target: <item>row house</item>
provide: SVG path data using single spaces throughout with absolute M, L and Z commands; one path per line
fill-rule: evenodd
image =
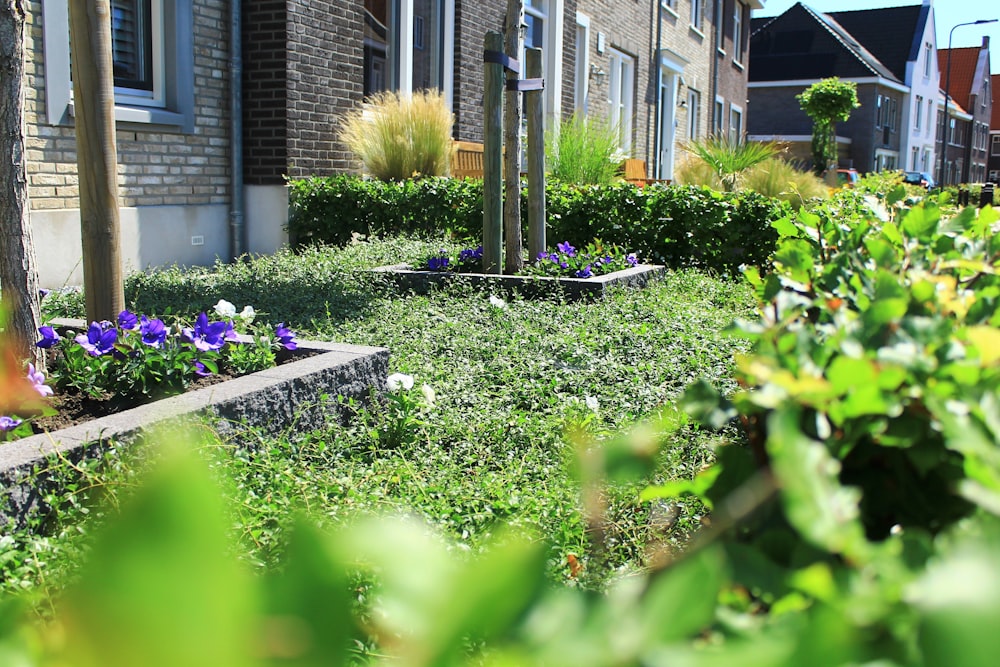
M 169 264 L 205 265 L 246 252 L 270 253 L 287 241 L 287 179 L 356 171 L 355 161 L 338 138 L 339 120 L 377 90 L 440 89 L 455 113 L 454 139 L 482 142 L 483 42 L 487 30 L 504 31 L 505 0 L 111 0 L 123 262 L 126 270 Z M 575 112 L 609 120 L 619 129 L 622 152 L 647 162 L 650 177 L 671 178 L 685 140 L 713 133 L 739 138 L 745 134 L 750 10 L 763 8 L 762 0 L 523 0 L 525 43 L 543 48 L 546 119 L 551 127 Z M 29 4 L 27 143 L 31 216 L 43 285 L 80 284 L 82 275 L 67 0 L 32 0 Z
M 1000 91 L 1000 74 L 992 74 L 990 87 L 992 95 L 992 112 L 990 126 L 990 149 L 987 168 L 987 180 L 995 184 L 1000 184 Z
M 942 73 L 941 82 L 942 91 L 948 85 L 948 97 L 954 101 L 954 105 L 949 104 L 948 114 L 944 113 L 944 100 L 939 104 L 938 141 L 938 150 L 944 152 L 944 173 L 938 164 L 937 179 L 941 185 L 976 182 L 983 182 L 987 176 L 992 108 L 989 44 L 989 38 L 984 36 L 981 46 L 939 50 L 938 58 Z
M 749 132 L 752 139 L 781 141 L 790 145 L 793 156 L 805 165 L 811 164 L 812 121 L 802 110 L 796 96 L 812 84 L 831 76 L 856 83 L 860 107 L 854 110 L 847 121 L 837 124 L 837 141 L 840 166 L 854 168 L 862 172 L 896 169 L 931 171 L 935 160 L 934 118 L 937 107 L 939 73 L 935 34 L 933 0 L 925 0 L 919 5 L 852 11 L 820 13 L 799 2 L 777 17 L 755 19 L 751 35 L 748 95 L 751 110 Z

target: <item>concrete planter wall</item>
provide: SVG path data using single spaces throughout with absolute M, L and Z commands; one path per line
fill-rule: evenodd
M 608 289 L 615 286 L 643 287 L 651 280 L 660 276 L 665 269 L 661 265 L 638 265 L 624 270 L 590 278 L 562 278 L 542 276 L 519 276 L 471 273 L 461 273 L 415 270 L 405 264 L 374 268 L 374 272 L 389 276 L 400 291 L 412 291 L 419 294 L 427 293 L 434 286 L 439 286 L 449 281 L 462 280 L 475 285 L 486 285 L 503 292 L 515 291 L 527 297 L 541 297 L 561 295 L 568 300 L 604 297 Z
M 45 469 L 54 456 L 60 455 L 74 461 L 111 444 L 130 444 L 151 428 L 184 418 L 205 419 L 219 434 L 232 436 L 245 427 L 251 427 L 269 434 L 277 434 L 294 425 L 297 430 L 312 430 L 340 417 L 335 398 L 341 396 L 364 401 L 372 388 L 382 391 L 386 382 L 389 354 L 388 349 L 321 342 L 299 341 L 298 348 L 315 354 L 263 371 L 223 382 L 58 431 L 0 444 L 0 526 L 10 518 L 19 523 L 40 507 L 46 479 L 37 477 L 36 471 Z M 329 401 L 320 400 L 323 395 L 331 397 Z

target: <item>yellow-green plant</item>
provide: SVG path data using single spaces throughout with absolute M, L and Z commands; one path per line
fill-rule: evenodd
M 746 142 L 734 141 L 725 137 L 710 137 L 705 139 L 690 141 L 685 146 L 686 151 L 709 166 L 717 175 L 724 191 L 733 192 L 740 188 L 740 182 L 745 172 L 755 165 L 776 155 L 781 152 L 781 147 L 773 142 Z
M 707 163 L 692 154 L 686 154 L 681 156 L 674 168 L 674 182 L 681 185 L 691 185 L 711 188 L 715 190 L 722 190 L 722 185 L 718 173 Z
M 826 198 L 830 191 L 823 181 L 810 172 L 798 169 L 795 165 L 780 158 L 774 157 L 759 163 L 747 171 L 743 180 L 743 187 L 767 196 L 789 202 L 796 210 L 808 200 Z
M 608 184 L 615 180 L 618 174 L 620 163 L 624 156 L 620 154 L 617 129 L 600 119 L 583 117 L 574 114 L 571 118 L 562 122 L 558 134 L 550 133 L 546 141 L 548 170 L 553 177 L 566 183 L 583 184 Z
M 364 105 L 345 118 L 339 136 L 352 152 L 359 158 L 370 175 L 381 180 L 395 180 L 446 175 L 448 171 L 452 139 L 451 134 L 454 119 L 440 91 L 419 91 L 407 97 L 393 92 L 381 92 L 367 99 Z

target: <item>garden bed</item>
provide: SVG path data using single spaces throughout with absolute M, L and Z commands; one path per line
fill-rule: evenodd
M 270 369 L 235 378 L 53 432 L 0 444 L 0 483 L 5 491 L 0 505 L 0 524 L 13 517 L 19 522 L 39 505 L 41 495 L 34 471 L 44 466 L 47 459 L 57 455 L 75 461 L 110 444 L 127 444 L 140 438 L 145 431 L 173 420 L 201 419 L 221 435 L 231 436 L 248 427 L 274 435 L 294 425 L 298 430 L 311 430 L 339 417 L 336 396 L 364 401 L 372 388 L 382 390 L 386 384 L 389 350 L 382 348 L 313 341 L 299 341 L 300 358 Z
M 441 286 L 449 281 L 462 280 L 474 285 L 485 285 L 506 293 L 515 292 L 530 298 L 543 298 L 555 295 L 560 295 L 571 301 L 586 298 L 603 298 L 609 288 L 617 286 L 642 287 L 663 273 L 665 267 L 657 265 L 637 265 L 627 269 L 589 278 L 556 277 L 528 275 L 524 276 L 420 270 L 413 269 L 407 264 L 376 267 L 373 271 L 388 276 L 400 291 L 410 291 L 420 294 L 426 293 L 434 286 Z

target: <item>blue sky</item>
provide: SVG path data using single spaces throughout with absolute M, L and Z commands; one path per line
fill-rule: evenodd
M 935 0 L 934 5 L 936 18 L 937 48 L 947 48 L 949 31 L 957 24 L 982 19 L 1000 19 L 1000 3 L 993 0 Z M 953 31 L 952 47 L 978 46 L 984 34 L 990 36 L 991 73 L 1000 75 L 1000 22 L 991 24 L 972 26 L 963 26 Z M 803 4 L 821 12 L 844 11 L 920 4 L 921 0 L 804 0 Z M 764 0 L 765 9 L 754 11 L 753 17 L 777 16 L 795 4 L 796 0 Z

